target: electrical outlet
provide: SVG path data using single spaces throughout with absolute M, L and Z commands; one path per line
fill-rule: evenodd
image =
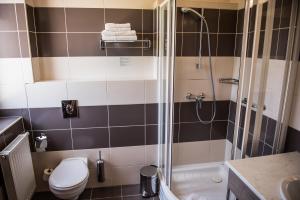
M 78 113 L 77 100 L 62 100 L 62 107 L 63 117 L 66 118 L 71 118 L 78 117 Z

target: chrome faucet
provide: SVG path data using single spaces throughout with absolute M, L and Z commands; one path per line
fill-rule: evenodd
M 188 100 L 202 101 L 205 97 L 205 94 L 204 93 L 200 93 L 200 95 L 195 95 L 189 92 L 188 91 L 186 98 Z

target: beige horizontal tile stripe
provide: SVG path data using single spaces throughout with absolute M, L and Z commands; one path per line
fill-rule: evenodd
M 186 7 L 201 8 L 205 8 L 224 9 L 228 9 L 235 10 L 239 9 L 241 2 L 240 0 L 201 0 L 203 1 L 195 0 L 177 0 L 177 7 Z
M 131 9 L 152 9 L 154 8 L 156 4 L 156 0 L 26 0 L 26 4 L 36 7 L 62 7 L 73 8 L 71 7 L 78 8 L 110 8 Z

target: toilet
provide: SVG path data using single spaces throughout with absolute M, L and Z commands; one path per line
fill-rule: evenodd
M 83 192 L 86 186 L 89 177 L 88 162 L 87 158 L 83 157 L 75 157 L 73 158 L 68 158 L 61 161 L 51 174 L 49 178 L 49 189 L 57 198 L 62 199 L 74 200 L 78 199 L 79 195 Z

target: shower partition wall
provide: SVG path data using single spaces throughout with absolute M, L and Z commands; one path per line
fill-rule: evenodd
M 161 199 L 226 199 L 228 170 L 224 164 L 226 160 L 280 153 L 283 149 L 293 93 L 298 62 L 300 34 L 299 19 L 299 0 L 282 1 L 270 0 L 235 0 L 236 5 L 229 8 L 225 0 L 223 5 L 221 0 L 216 4 L 200 0 L 189 5 L 184 1 L 178 1 L 176 10 L 175 1 L 167 0 L 159 3 L 158 14 L 159 33 L 158 38 L 160 104 L 159 109 L 159 138 L 160 142 L 159 157 L 159 165 L 161 180 Z M 216 119 L 209 124 L 201 123 L 197 118 L 195 107 L 196 103 L 187 98 L 190 93 L 206 97 L 199 111 L 207 120 L 212 113 L 212 94 L 209 89 L 209 63 L 207 46 L 208 42 L 202 34 L 208 34 L 203 26 L 203 22 L 186 12 L 182 13 L 182 7 L 190 8 L 204 16 L 212 30 L 210 44 L 215 45 L 212 51 L 212 60 L 217 102 Z M 225 27 L 225 33 L 220 33 L 222 24 L 237 18 L 234 41 L 230 39 L 231 33 Z M 239 79 L 238 85 L 223 85 L 217 80 L 221 78 L 232 78 Z M 223 49 L 230 48 L 230 40 L 234 43 L 233 55 Z M 201 56 L 201 65 L 197 65 L 199 61 L 199 52 Z M 223 135 L 224 128 L 227 135 Z M 174 17 L 177 9 L 177 18 Z M 173 45 L 176 38 L 176 47 Z M 222 118 L 223 113 L 227 118 Z

